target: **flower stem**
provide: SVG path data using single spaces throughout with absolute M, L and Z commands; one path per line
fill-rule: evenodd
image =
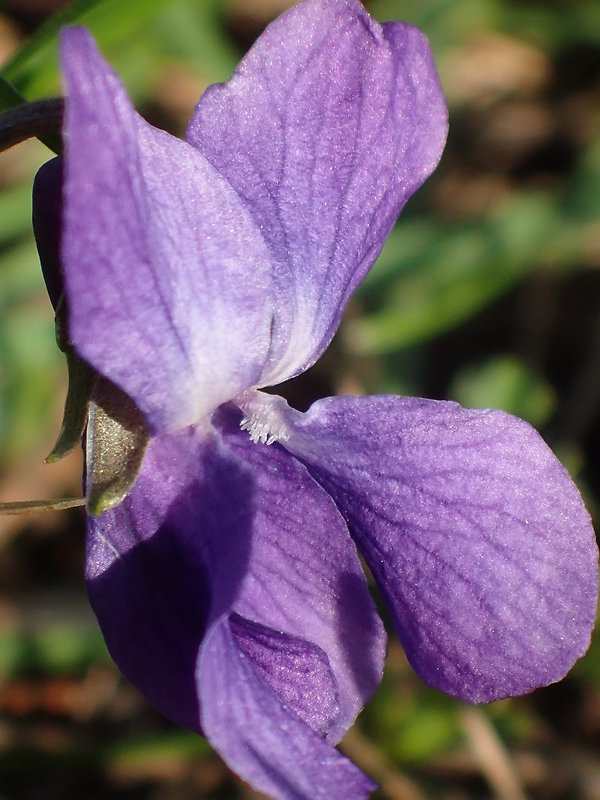
M 67 498 L 60 500 L 23 501 L 0 503 L 0 515 L 18 515 L 49 511 L 60 511 L 85 505 L 85 498 L 80 497 L 74 498 Z
M 62 144 L 60 136 L 64 106 L 64 101 L 60 98 L 36 101 L 29 103 L 7 79 L 0 75 L 0 109 L 5 110 L 0 115 L 0 151 L 8 148 L 29 138 L 36 137 L 54 152 L 58 154 L 62 153 Z

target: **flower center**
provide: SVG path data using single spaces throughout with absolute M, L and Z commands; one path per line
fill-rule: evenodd
M 256 416 L 242 418 L 240 425 L 240 429 L 248 431 L 251 439 L 254 443 L 260 443 L 270 445 L 279 440 L 285 441 L 289 439 L 289 433 L 284 425 L 278 420 L 265 420 Z
M 287 404 L 282 398 L 265 394 L 261 392 L 251 391 L 237 398 L 236 402 L 244 415 L 240 423 L 240 428 L 249 432 L 252 442 L 270 445 L 277 441 L 287 441 L 290 437 L 290 431 L 285 419 L 284 409 L 287 409 Z

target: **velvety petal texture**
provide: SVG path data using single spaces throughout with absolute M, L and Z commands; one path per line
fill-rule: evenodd
M 188 129 L 187 138 L 227 178 L 243 200 L 266 239 L 274 266 L 274 313 L 271 351 L 259 385 L 272 385 L 302 371 L 317 359 L 333 336 L 349 296 L 376 259 L 390 229 L 408 198 L 436 167 L 446 139 L 447 111 L 428 44 L 423 34 L 407 24 L 376 24 L 357 0 L 305 0 L 270 25 L 243 60 L 228 83 L 210 88 L 203 96 Z
M 153 438 L 145 455 L 143 467 L 132 492 L 119 506 L 96 517 L 88 517 L 87 560 L 86 577 L 91 604 L 98 618 L 110 653 L 122 671 L 163 714 L 183 726 L 200 732 L 200 704 L 194 675 L 198 651 L 211 619 L 229 612 L 242 585 L 250 555 L 254 507 L 254 480 L 241 462 L 225 452 L 212 432 L 190 428 L 176 434 Z
M 215 407 L 258 381 L 270 346 L 271 306 L 270 256 L 261 235 L 244 202 L 212 165 L 193 147 L 147 124 L 136 114 L 118 78 L 102 58 L 88 32 L 73 27 L 62 33 L 61 57 L 66 89 L 64 214 L 62 256 L 70 315 L 70 336 L 80 356 L 131 396 L 145 416 L 152 432 L 171 431 L 200 420 Z
M 251 782 L 257 789 L 282 800 L 331 800 L 335 798 L 354 800 L 365 799 L 375 787 L 374 783 L 300 719 L 287 711 L 261 678 L 260 674 L 236 644 L 233 632 L 224 620 L 212 629 L 206 640 L 198 664 L 198 682 L 203 701 L 203 728 L 213 744 L 232 767 Z
M 300 701 L 309 705 L 316 719 L 310 723 L 334 744 L 340 739 L 380 682 L 385 654 L 386 637 L 369 592 L 354 544 L 343 519 L 330 497 L 310 476 L 304 466 L 277 445 L 269 447 L 254 444 L 246 432 L 239 430 L 239 414 L 226 408 L 220 410 L 215 420 L 227 446 L 250 467 L 257 486 L 255 531 L 251 558 L 243 588 L 235 603 L 235 609 L 239 614 L 267 627 L 312 641 L 326 654 L 336 680 L 337 706 L 320 691 L 317 683 L 307 676 Z
M 384 594 L 409 660 L 427 683 L 448 693 L 476 702 L 521 694 L 562 678 L 588 647 L 595 616 L 598 583 L 597 548 L 589 516 L 570 477 L 537 433 L 526 423 L 499 411 L 468 411 L 453 403 L 383 396 L 360 398 L 331 398 L 315 403 L 306 414 L 288 413 L 289 438 L 285 446 L 300 458 L 336 502 Z
M 279 798 L 326 797 L 338 786 L 353 797 L 366 797 L 373 784 L 333 748 L 381 679 L 386 637 L 370 597 L 352 539 L 334 503 L 299 462 L 282 449 L 257 447 L 239 427 L 239 414 L 225 408 L 219 412 L 220 435 L 211 429 L 191 428 L 151 439 L 135 488 L 119 506 L 88 522 L 87 580 L 90 598 L 110 651 L 118 666 L 158 709 L 179 724 L 205 734 L 234 769 L 257 786 Z
M 339 695 L 334 674 L 326 654 L 321 648 L 308 641 L 259 624 L 235 614 L 229 620 L 236 645 L 245 658 L 251 661 L 256 672 L 266 685 L 279 695 L 285 707 L 318 732 L 326 732 L 332 720 L 339 716 Z

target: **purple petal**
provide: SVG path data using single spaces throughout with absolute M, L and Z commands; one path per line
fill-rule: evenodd
M 279 800 L 356 800 L 366 797 L 375 788 L 373 783 L 302 720 L 285 709 L 277 697 L 266 684 L 251 658 L 245 657 L 226 619 L 212 627 L 203 647 L 198 664 L 198 683 L 203 700 L 202 713 L 202 726 L 210 740 L 229 764 L 256 788 Z
M 337 682 L 339 712 L 328 720 L 326 733 L 329 741 L 335 744 L 347 730 L 380 681 L 385 653 L 385 634 L 369 592 L 359 560 L 345 523 L 331 499 L 311 477 L 300 463 L 277 445 L 268 447 L 254 444 L 245 432 L 239 430 L 239 417 L 223 409 L 217 418 L 228 446 L 251 466 L 257 485 L 257 508 L 251 560 L 243 588 L 235 603 L 235 610 L 242 616 L 259 624 L 312 643 L 326 653 Z M 326 692 L 315 705 L 315 714 L 332 704 Z M 286 681 L 282 681 L 280 696 L 289 691 Z M 306 692 L 301 672 L 296 684 Z M 316 728 L 325 732 L 323 725 Z
M 263 680 L 280 698 L 284 707 L 290 710 L 317 732 L 326 733 L 331 720 L 339 715 L 339 701 L 336 680 L 326 654 L 320 648 L 308 641 L 276 631 L 234 614 L 230 617 L 230 626 L 240 652 L 253 663 L 254 668 Z
M 79 354 L 134 399 L 154 432 L 174 430 L 196 421 L 255 382 L 261 373 L 270 343 L 271 302 L 270 261 L 262 236 L 236 193 L 196 149 L 148 125 L 136 114 L 118 78 L 101 57 L 87 31 L 67 28 L 62 37 L 62 64 L 67 87 L 64 223 L 62 252 L 69 305 L 71 338 Z
M 52 305 L 56 309 L 63 290 L 59 251 L 62 214 L 62 183 L 63 171 L 61 158 L 55 158 L 42 165 L 35 176 L 32 195 L 32 215 L 33 227 L 43 275 Z
M 319 608 L 324 620 L 315 612 L 315 577 L 306 584 L 306 618 L 302 624 L 297 619 L 303 569 L 297 569 L 293 548 L 281 554 L 270 591 L 284 593 L 274 599 L 277 607 L 270 616 L 265 610 L 256 616 L 282 624 L 277 629 L 239 615 L 238 610 L 250 611 L 261 594 L 254 582 L 272 577 L 263 573 L 266 533 L 273 535 L 256 512 L 256 501 L 282 503 L 276 491 L 281 482 L 273 479 L 271 494 L 266 498 L 265 477 L 253 478 L 252 469 L 210 432 L 191 428 L 151 439 L 138 480 L 129 496 L 116 508 L 89 520 L 87 574 L 89 595 L 111 653 L 120 668 L 157 708 L 177 723 L 206 734 L 234 770 L 277 797 L 335 797 L 334 788 L 361 798 L 372 788 L 371 782 L 326 742 L 322 734 L 341 714 L 337 675 L 320 643 L 342 647 L 350 633 L 322 630 L 338 621 L 338 609 Z M 345 534 L 345 549 L 356 558 L 351 541 L 332 503 L 298 463 L 295 469 L 328 501 L 322 519 L 330 518 Z M 357 639 L 374 649 L 363 628 L 367 619 L 378 635 L 381 627 L 368 616 L 372 606 L 363 585 L 357 595 L 366 594 L 367 612 L 355 619 Z M 322 588 L 321 607 L 326 596 L 334 606 L 343 598 Z M 316 620 L 315 642 L 294 633 L 298 629 L 311 635 L 311 620 Z M 274 551 L 285 543 L 285 527 L 272 544 Z M 333 550 L 354 567 L 352 560 L 338 544 Z M 343 692 L 353 681 L 341 671 Z M 302 558 L 315 567 L 318 561 L 303 552 Z M 271 470 L 277 474 L 281 461 L 275 458 Z M 307 513 L 308 524 L 315 515 Z M 381 651 L 381 637 L 375 641 Z M 288 454 L 283 459 L 295 463 Z
M 88 519 L 87 562 L 86 575 L 90 599 L 110 651 L 120 669 L 162 713 L 183 726 L 199 731 L 199 701 L 194 672 L 199 648 L 209 622 L 230 610 L 239 591 L 248 561 L 254 508 L 253 481 L 248 470 L 235 458 L 222 452 L 213 434 L 190 429 L 175 435 L 166 435 L 151 440 L 139 477 L 131 493 L 117 508 Z
M 334 334 L 347 299 L 374 262 L 401 208 L 437 165 L 446 138 L 447 112 L 426 37 L 411 26 L 395 23 L 380 26 L 370 18 L 358 0 L 305 0 L 272 24 L 259 39 L 227 84 L 210 88 L 200 101 L 186 136 L 230 182 L 244 200 L 267 240 L 274 264 L 275 308 L 272 349 L 259 385 L 271 385 L 303 370 L 318 358 Z
M 390 397 L 332 398 L 315 403 L 306 415 L 288 412 L 289 449 L 307 464 L 310 471 L 335 499 L 387 600 L 409 660 L 425 681 L 444 691 L 476 702 L 524 693 L 561 678 L 588 647 L 595 614 L 597 590 L 597 549 L 591 522 L 574 483 L 537 433 L 525 422 L 496 411 L 469 411 L 453 403 Z

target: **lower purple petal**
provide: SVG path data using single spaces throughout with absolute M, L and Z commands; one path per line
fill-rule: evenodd
M 198 663 L 198 687 L 203 698 L 202 727 L 223 758 L 242 776 L 258 789 L 279 800 L 356 800 L 367 797 L 375 786 L 363 773 L 294 714 L 285 709 L 278 697 L 264 681 L 260 669 L 241 650 L 228 621 L 222 620 L 213 627 L 205 640 Z
M 386 598 L 408 658 L 426 682 L 444 691 L 476 702 L 521 694 L 561 678 L 587 649 L 595 615 L 597 591 L 597 548 L 589 517 L 574 483 L 538 434 L 527 423 L 498 411 L 468 411 L 453 403 L 391 397 L 345 398 L 320 400 L 304 415 L 289 411 L 287 448 L 300 458 L 336 501 Z
M 87 562 L 86 575 L 89 595 L 110 652 L 120 669 L 157 709 L 182 726 L 199 731 L 199 700 L 194 673 L 198 650 L 210 620 L 228 612 L 239 591 L 248 560 L 254 508 L 252 477 L 240 461 L 222 452 L 214 434 L 189 429 L 176 435 L 166 435 L 151 441 L 138 479 L 130 495 L 117 507 L 97 517 L 88 517 Z
M 246 432 L 239 430 L 239 416 L 230 408 L 223 408 L 215 418 L 227 446 L 251 467 L 257 489 L 252 555 L 243 587 L 235 603 L 235 612 L 258 624 L 312 644 L 326 654 L 337 683 L 339 710 L 324 727 L 321 718 L 326 708 L 332 708 L 328 692 L 318 699 L 312 691 L 315 730 L 326 731 L 328 741 L 334 744 L 342 737 L 381 680 L 385 651 L 385 633 L 369 592 L 356 549 L 343 519 L 332 500 L 308 473 L 305 467 L 278 445 L 267 446 L 253 443 Z M 306 691 L 301 667 L 296 677 L 296 690 Z M 282 700 L 290 689 L 286 678 L 281 684 Z
M 234 614 L 230 618 L 230 626 L 240 652 L 250 659 L 261 678 L 281 699 L 284 705 L 316 731 L 325 733 L 331 720 L 339 715 L 339 702 L 336 680 L 325 652 L 311 642 L 273 630 Z

